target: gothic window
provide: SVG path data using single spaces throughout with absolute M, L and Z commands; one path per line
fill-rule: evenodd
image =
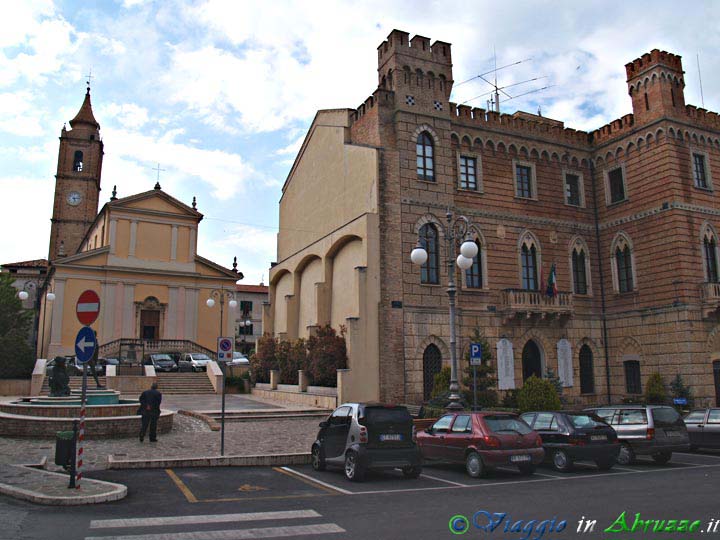
M 475 240 L 475 242 L 478 247 L 478 254 L 474 257 L 472 266 L 466 270 L 466 287 L 471 288 L 483 288 L 483 283 L 482 266 L 481 262 L 482 252 L 480 241 Z
M 73 171 L 80 172 L 84 171 L 83 170 L 83 152 L 78 150 L 74 154 L 73 167 Z
M 629 239 L 624 233 L 620 233 L 616 237 L 611 246 L 613 282 L 616 292 L 623 293 L 631 292 L 636 289 L 633 249 Z
M 579 355 L 579 362 L 580 380 L 581 394 L 589 394 L 595 392 L 594 381 L 594 372 L 592 351 L 588 345 L 583 345 L 580 350 Z
M 438 347 L 433 344 L 428 345 L 423 354 L 423 397 L 425 401 L 430 399 L 434 385 L 435 376 L 442 370 L 442 356 Z
M 572 254 L 572 262 L 573 284 L 574 294 L 587 294 L 586 258 L 584 249 L 580 248 L 574 248 Z
M 417 69 L 416 72 L 416 82 L 417 86 L 422 86 L 423 78 L 423 72 L 419 69 Z
M 628 360 L 624 362 L 624 368 L 626 383 L 626 392 L 629 394 L 638 394 L 642 393 L 641 381 L 640 364 L 638 360 Z
M 427 223 L 420 228 L 419 235 L 420 241 L 428 255 L 427 262 L 421 266 L 421 283 L 426 284 L 439 284 L 439 260 L 438 237 L 437 229 L 434 224 Z
M 624 176 L 622 167 L 618 167 L 607 172 L 607 188 L 609 192 L 609 197 L 608 204 L 612 204 L 626 200 Z
M 460 182 L 460 189 L 477 190 L 478 185 L 477 180 L 477 158 L 465 156 L 460 156 L 459 160 Z
M 538 290 L 537 265 L 537 255 L 535 245 L 528 246 L 523 244 L 521 251 L 522 281 L 522 288 L 526 290 Z
M 718 270 L 718 259 L 717 242 L 714 234 L 710 228 L 706 227 L 705 233 L 703 236 L 703 256 L 705 268 L 705 274 L 706 282 L 711 283 L 716 283 L 719 281 Z
M 416 148 L 417 162 L 417 170 L 418 178 L 422 180 L 434 181 L 434 155 L 433 140 L 429 133 L 425 131 L 418 136 Z

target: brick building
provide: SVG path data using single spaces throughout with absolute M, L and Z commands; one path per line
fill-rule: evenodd
M 449 103 L 453 80 L 450 44 L 394 30 L 378 49 L 378 88 L 358 109 L 319 110 L 282 190 L 277 262 L 272 269 L 263 329 L 287 338 L 308 335 L 316 325 L 347 326 L 350 361 L 345 397 L 420 402 L 430 394 L 433 376 L 450 358 L 445 234 L 447 209 L 471 219 L 470 234 L 481 250 L 468 272 L 453 266 L 458 287 L 458 350 L 462 354 L 474 327 L 482 330 L 491 344 L 500 389 L 518 388 L 526 377 L 553 369 L 563 381 L 565 395 L 577 403 L 616 401 L 643 393 L 647 377 L 658 371 L 668 383 L 679 372 L 701 403 L 720 401 L 720 344 L 717 233 L 720 215 L 712 174 L 720 169 L 720 116 L 684 103 L 684 75 L 680 57 L 656 49 L 625 65 L 633 112 L 589 133 L 563 127 L 563 122 L 521 112 L 510 115 Z M 420 239 L 431 255 L 422 268 L 412 264 L 409 255 Z M 553 266 L 559 293 L 550 296 L 544 292 Z

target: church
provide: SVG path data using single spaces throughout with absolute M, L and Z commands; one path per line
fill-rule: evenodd
M 38 326 L 38 353 L 50 358 L 59 355 L 74 355 L 75 338 L 81 326 L 76 315 L 77 300 L 84 290 L 94 290 L 100 297 L 99 316 L 92 326 L 97 333 L 101 356 L 136 359 L 149 348 L 166 351 L 215 351 L 218 335 L 234 336 L 235 317 L 232 311 L 236 282 L 243 278 L 235 262 L 231 270 L 197 254 L 198 229 L 203 218 L 194 201 L 189 205 L 163 191 L 159 182 L 149 191 L 119 198 L 114 187 L 109 200 L 99 209 L 104 148 L 99 124 L 93 115 L 89 86 L 82 107 L 70 123 L 70 129 L 61 128 L 45 292 L 54 293 L 53 301 L 43 294 Z

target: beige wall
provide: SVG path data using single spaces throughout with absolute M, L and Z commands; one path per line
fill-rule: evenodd
M 321 260 L 317 258 L 311 261 L 304 269 L 301 274 L 300 281 L 300 300 L 298 326 L 298 337 L 307 338 L 309 335 L 308 327 L 318 325 L 317 311 L 318 307 L 317 300 L 316 284 L 323 281 Z
M 355 267 L 365 266 L 362 241 L 354 240 L 343 246 L 333 259 L 331 312 L 330 323 L 334 328 L 338 328 L 342 325 L 346 325 L 346 317 L 358 316 L 359 301 L 358 294 L 358 286 Z
M 273 288 L 274 292 L 274 319 L 276 322 L 274 335 L 287 332 L 287 310 L 286 295 L 292 294 L 293 286 L 293 278 L 291 274 L 284 274 Z
M 140 259 L 162 261 L 170 261 L 171 247 L 171 227 L 166 224 L 149 223 L 140 221 L 138 225 L 135 256 Z

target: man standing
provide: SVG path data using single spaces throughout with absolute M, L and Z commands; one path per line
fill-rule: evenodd
M 144 391 L 139 397 L 140 405 L 138 412 L 142 415 L 142 422 L 139 437 L 140 442 L 143 442 L 147 430 L 149 425 L 149 431 L 150 442 L 157 442 L 157 422 L 160 415 L 160 407 L 162 399 L 162 394 L 157 390 L 158 386 L 157 382 L 153 382 L 150 389 Z

